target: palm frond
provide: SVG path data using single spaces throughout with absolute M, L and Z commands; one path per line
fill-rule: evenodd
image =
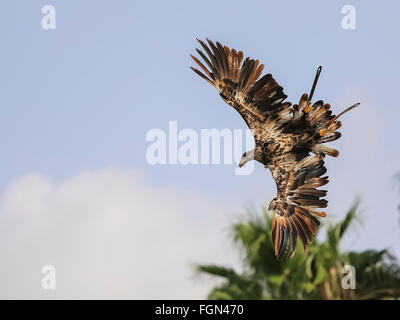
M 386 250 L 368 250 L 361 252 L 341 252 L 340 247 L 340 242 L 345 234 L 357 219 L 359 202 L 357 200 L 347 213 L 342 221 L 334 225 L 328 227 L 326 241 L 321 242 L 314 239 L 310 246 L 307 254 L 301 250 L 297 251 L 295 256 L 291 260 L 276 259 L 271 239 L 272 235 L 271 225 L 272 215 L 264 207 L 261 215 L 251 214 L 246 216 L 245 220 L 233 224 L 231 235 L 235 244 L 240 247 L 243 254 L 244 272 L 239 273 L 231 268 L 215 265 L 197 265 L 195 268 L 197 272 L 223 278 L 223 283 L 212 290 L 209 295 L 208 299 L 371 299 L 400 298 L 400 268 L 395 258 Z M 342 287 L 343 267 L 346 263 L 352 265 L 356 271 L 356 290 L 346 289 Z

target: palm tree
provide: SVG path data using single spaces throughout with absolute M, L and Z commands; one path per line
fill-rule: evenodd
M 335 225 L 328 226 L 326 234 L 326 240 L 322 242 L 314 240 L 306 255 L 303 250 L 298 250 L 295 256 L 289 260 L 285 259 L 277 260 L 274 254 L 274 250 L 271 238 L 271 216 L 264 207 L 262 216 L 251 215 L 247 221 L 234 224 L 232 228 L 233 241 L 243 251 L 244 271 L 240 273 L 231 268 L 214 265 L 197 265 L 196 270 L 201 273 L 223 278 L 225 282 L 211 290 L 208 299 L 367 299 L 400 298 L 400 268 L 396 263 L 395 258 L 386 250 L 369 250 L 361 252 L 342 252 L 339 247 L 340 241 L 356 217 L 358 204 L 355 203 L 342 221 Z M 342 284 L 344 280 L 343 267 L 348 265 L 353 266 L 355 271 L 356 289 L 345 289 Z

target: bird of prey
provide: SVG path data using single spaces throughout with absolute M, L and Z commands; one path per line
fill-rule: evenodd
M 277 258 L 284 256 L 289 251 L 288 258 L 294 257 L 298 236 L 306 252 L 321 222 L 316 217 L 326 217 L 326 213 L 316 209 L 327 207 L 327 200 L 322 199 L 328 192 L 317 188 L 328 183 L 324 161 L 325 155 L 336 157 L 340 154 L 336 149 L 329 147 L 324 144 L 338 139 L 342 135 L 337 130 L 342 126 L 338 119 L 342 114 L 360 105 L 356 103 L 336 116 L 332 114 L 330 105 L 320 100 L 312 103 L 312 98 L 322 67 L 318 68 L 310 93 L 302 95 L 298 104 L 285 103 L 286 96 L 282 88 L 269 73 L 260 77 L 264 67 L 259 61 L 248 58 L 243 59 L 243 52 L 223 46 L 218 42 L 214 43 L 207 38 L 208 45 L 197 38 L 205 53 L 196 48 L 205 65 L 196 56 L 190 55 L 203 72 L 191 66 L 192 70 L 216 88 L 224 101 L 238 111 L 252 132 L 255 140 L 255 148 L 244 153 L 239 164 L 240 167 L 250 160 L 256 160 L 270 170 L 277 186 L 277 196 L 271 201 L 269 208 L 274 214 L 272 229 L 272 238 Z

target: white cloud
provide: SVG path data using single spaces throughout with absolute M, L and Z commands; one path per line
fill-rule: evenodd
M 27 175 L 11 183 L 3 195 L 0 204 L 0 251 L 2 262 L 0 266 L 0 298 L 127 298 L 131 299 L 164 298 L 168 299 L 205 298 L 213 283 L 196 280 L 190 262 L 214 262 L 232 264 L 224 253 L 229 245 L 226 240 L 226 213 L 204 196 L 170 188 L 158 189 L 146 185 L 144 177 L 136 171 L 105 169 L 97 172 L 83 172 L 57 185 L 47 178 L 36 174 Z M 57 287 L 55 291 L 41 289 L 41 267 L 48 264 L 55 265 L 57 274 Z

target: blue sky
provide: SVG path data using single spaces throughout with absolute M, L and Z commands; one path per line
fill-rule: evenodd
M 399 5 L 395 0 L 382 3 L 374 1 L 246 1 L 146 1 L 53 1 L 4 1 L 0 3 L 1 56 L 0 91 L 0 145 L 3 163 L 0 169 L 0 190 L 4 203 L 16 184 L 31 174 L 47 178 L 54 187 L 62 186 L 82 172 L 99 172 L 106 168 L 139 172 L 145 187 L 180 195 L 189 192 L 218 209 L 224 217 L 242 212 L 250 203 L 257 207 L 270 203 L 276 188 L 270 174 L 260 165 L 256 166 L 254 174 L 247 176 L 234 176 L 234 165 L 197 166 L 193 165 L 151 166 L 146 161 L 146 133 L 153 128 L 168 129 L 168 120 L 178 120 L 178 128 L 232 128 L 246 128 L 243 120 L 219 98 L 215 90 L 189 70 L 193 64 L 189 56 L 198 45 L 195 38 L 209 38 L 240 50 L 265 64 L 264 72 L 270 72 L 285 89 L 289 101 L 297 102 L 303 92 L 309 91 L 316 68 L 322 64 L 323 70 L 314 98 L 330 102 L 335 113 L 360 100 L 361 107 L 343 117 L 343 137 L 333 145 L 341 151 L 340 158 L 326 160 L 330 177 L 328 213 L 334 221 L 341 218 L 357 196 L 362 198 L 364 222 L 357 235 L 346 242 L 347 246 L 358 249 L 391 247 L 400 257 L 397 208 L 400 198 L 393 187 L 393 177 L 400 169 L 398 88 L 400 69 L 400 48 L 397 35 L 400 25 L 398 17 Z M 56 7 L 57 30 L 47 31 L 41 28 L 41 9 L 46 3 Z M 341 7 L 351 3 L 356 9 L 356 30 L 344 30 L 341 26 Z M 202 219 L 194 208 L 200 200 L 193 196 L 193 201 L 184 205 L 185 213 L 197 221 Z M 222 217 L 218 228 L 224 229 L 230 220 Z M 202 221 L 207 238 L 206 213 Z M 212 258 L 205 255 L 202 259 L 213 263 Z M 133 221 L 143 218 L 136 212 Z M 8 220 L 2 219 L 4 229 Z M 63 228 L 56 223 L 53 228 Z

